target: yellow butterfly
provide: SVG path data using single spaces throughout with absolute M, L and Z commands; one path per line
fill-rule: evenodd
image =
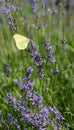
M 16 46 L 19 50 L 23 50 L 26 49 L 30 40 L 30 39 L 26 37 L 19 34 L 14 34 L 13 38 L 14 38 L 16 45 Z

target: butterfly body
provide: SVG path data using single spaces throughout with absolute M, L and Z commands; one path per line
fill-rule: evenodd
M 16 45 L 16 46 L 19 50 L 23 50 L 27 48 L 28 44 L 30 39 L 26 37 L 19 34 L 14 34 L 13 38 L 14 38 Z

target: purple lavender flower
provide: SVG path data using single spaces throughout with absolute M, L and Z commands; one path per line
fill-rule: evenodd
M 37 0 L 29 0 L 30 4 L 36 4 Z
M 45 24 L 43 23 L 39 25 L 38 30 L 45 27 Z
M 42 68 L 45 62 L 46 61 L 42 60 L 41 56 L 38 51 L 38 46 L 36 46 L 36 45 L 31 39 L 30 41 L 31 48 L 30 51 L 31 55 L 34 60 L 35 63 L 37 68 L 38 68 L 38 73 L 39 77 L 43 79 L 45 77 L 45 73 L 43 69 Z
M 45 105 L 41 111 L 41 113 L 44 117 L 44 115 L 47 116 L 49 115 L 49 110 Z
M 9 130 L 9 126 L 8 125 L 5 121 L 3 116 L 3 112 L 4 111 L 0 110 L 0 122 L 1 128 Z
M 60 128 L 62 129 L 64 119 L 65 121 L 64 117 L 62 117 L 60 112 L 54 107 L 50 107 L 44 106 L 43 101 L 43 97 L 34 90 L 34 81 L 32 81 L 32 76 L 31 78 L 27 77 L 27 74 L 26 76 L 22 82 L 22 87 L 25 88 L 24 97 L 23 96 L 19 96 L 19 100 L 16 99 L 11 93 L 7 93 L 7 99 L 10 106 L 12 106 L 13 110 L 17 113 L 17 116 L 16 115 L 15 119 L 13 115 L 9 113 L 8 116 L 8 120 L 10 124 L 11 125 L 15 126 L 17 130 L 22 130 L 20 129 L 24 127 L 25 126 L 21 127 L 21 125 L 19 125 L 23 122 L 24 123 L 26 124 L 26 127 L 30 125 L 32 127 L 33 125 L 33 128 L 40 130 L 47 130 L 49 125 L 55 129 L 55 128 L 60 129 Z M 27 69 L 27 72 L 31 74 L 33 72 L 33 68 L 31 67 Z M 53 115 L 55 116 L 51 117 L 51 113 L 55 114 Z M 20 119 L 16 117 L 18 117 L 19 117 L 20 115 Z M 18 122 L 22 122 L 19 124 Z M 38 110 L 38 114 L 37 112 Z
M 17 86 L 21 85 L 20 84 L 18 80 L 19 79 L 14 79 L 14 84 Z
M 7 92 L 6 95 L 7 95 L 7 99 L 10 105 L 10 106 L 14 106 L 15 111 L 17 108 L 17 103 L 16 105 L 17 101 L 16 103 L 16 98 L 14 98 L 10 92 Z
M 10 10 L 5 7 L 1 7 L 2 12 L 6 15 L 8 15 L 10 11 Z
M 0 120 L 3 119 L 2 110 L 0 110 Z
M 3 66 L 3 69 L 6 76 L 9 77 L 11 72 L 10 66 L 9 63 L 5 63 Z
M 28 91 L 26 96 L 29 97 L 29 100 L 32 96 L 32 91 Z
M 23 114 L 26 110 L 26 108 L 24 106 L 19 106 L 19 108 L 22 112 Z
M 37 102 L 38 106 L 38 107 L 42 107 L 43 105 L 43 99 L 41 95 L 38 95 L 38 101 L 37 99 L 38 104 Z
M 54 107 L 49 107 L 49 111 L 54 113 L 55 117 L 54 120 L 55 118 L 55 122 L 53 123 L 58 124 L 56 123 L 60 122 L 59 127 L 62 127 L 63 121 L 66 119 L 61 115 L 60 111 L 59 111 Z
M 27 73 L 32 73 L 33 72 L 33 68 L 31 67 L 30 67 L 27 69 Z
M 53 51 L 54 53 L 53 48 L 50 44 L 49 41 L 46 40 L 44 44 L 45 46 L 47 56 L 50 62 L 53 64 L 57 61 L 56 60 L 53 56 Z
M 39 124 L 37 123 L 39 123 L 37 119 L 34 119 L 33 122 L 32 122 L 35 127 L 38 128 Z
M 27 130 L 27 128 L 24 128 L 24 130 Z
M 30 82 L 28 78 L 24 78 L 22 84 L 22 91 L 28 90 L 28 83 Z
M 33 40 L 30 40 L 31 50 L 30 49 L 31 52 L 38 51 L 39 48 L 38 47 L 34 42 Z
M 66 127 L 67 129 L 71 126 L 70 125 L 69 123 L 66 123 Z
M 14 17 L 10 14 L 7 18 L 7 19 L 10 29 L 12 29 L 13 32 L 17 32 L 18 30 L 17 25 L 16 25 Z
M 52 12 L 50 8 L 47 8 L 48 13 L 52 14 Z
M 34 85 L 34 81 L 30 82 L 27 83 L 27 85 L 24 81 L 22 84 L 22 91 L 27 91 L 31 90 L 29 91 L 33 90 Z
M 34 81 L 33 81 L 28 84 L 28 85 L 31 91 L 32 90 L 33 90 L 34 85 Z
M 56 59 L 52 56 L 50 59 L 51 63 L 53 63 L 53 65 L 56 61 Z
M 35 4 L 32 5 L 32 9 L 35 13 L 38 9 L 36 4 Z
M 9 123 L 13 124 L 13 121 L 12 114 L 9 113 L 8 115 L 8 119 Z
M 59 73 L 60 72 L 59 68 L 56 68 L 56 73 Z
M 33 58 L 35 59 L 40 57 L 39 53 L 36 51 L 34 51 Z
M 11 125 L 15 125 L 17 129 L 17 130 L 21 130 L 20 127 L 19 123 L 18 125 L 18 120 L 11 115 L 13 114 L 8 114 L 8 121 L 10 124 Z
M 38 68 L 42 68 L 44 63 L 44 62 L 41 58 L 41 57 L 37 51 L 36 50 L 32 56 L 34 59 L 35 63 Z
M 17 130 L 21 130 L 20 125 L 18 124 L 16 125 L 17 129 Z
M 31 67 L 30 66 L 27 70 L 26 76 L 28 77 L 26 78 L 30 78 L 33 71 L 33 68 Z
M 58 14 L 58 10 L 56 9 L 54 9 L 53 12 L 54 15 L 57 15 Z
M 40 112 L 39 110 L 40 113 L 36 113 L 32 110 L 27 107 L 29 106 L 25 107 L 24 104 L 23 105 L 22 107 L 20 104 L 18 104 L 18 107 L 17 105 L 18 109 L 16 109 L 17 112 L 21 114 L 21 119 L 24 120 L 25 120 L 26 124 L 29 125 L 29 124 L 33 126 L 34 128 L 38 128 L 40 130 L 47 130 L 48 126 L 49 125 L 50 125 L 54 128 L 58 128 L 56 129 L 62 128 L 62 122 L 64 120 L 64 119 L 61 115 L 59 111 L 54 107 L 50 107 L 48 108 L 45 106 L 43 106 L 43 99 L 41 95 L 36 95 L 38 94 L 34 91 L 30 92 L 32 93 L 27 93 L 30 95 L 27 95 L 31 100 L 28 101 L 32 101 L 32 105 L 37 106 L 37 108 L 40 108 Z M 18 124 L 18 122 L 17 118 L 12 117 L 12 116 L 10 113 L 8 116 L 8 119 L 11 123 L 12 124 L 16 126 L 18 130 L 20 130 L 21 126 L 20 128 L 20 124 Z M 53 112 L 55 116 L 56 117 L 52 120 L 51 121 L 50 113 Z M 25 101 L 21 100 L 22 102 L 19 103 L 21 103 L 25 103 L 24 102 Z M 15 108 L 14 104 L 12 104 L 13 108 Z M 10 99 L 11 101 L 12 103 L 12 98 Z M 57 121 L 62 121 L 60 122 L 59 122 Z M 61 120 L 60 119 L 61 117 Z
M 42 79 L 45 77 L 45 73 L 43 69 L 39 69 L 38 73 L 38 77 Z
M 26 122 L 29 123 L 30 117 L 30 115 L 25 113 L 24 112 L 23 116 Z
M 16 6 L 12 4 L 11 7 L 12 11 L 16 11 L 17 9 L 17 7 Z

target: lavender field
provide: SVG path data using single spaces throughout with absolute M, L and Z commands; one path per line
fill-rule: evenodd
M 0 130 L 74 130 L 74 42 L 74 4 L 73 0 L 69 1 L 69 0 L 15 0 L 0 0 Z

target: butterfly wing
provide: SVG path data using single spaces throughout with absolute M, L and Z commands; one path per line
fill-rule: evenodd
M 18 34 L 15 34 L 13 37 L 15 41 L 16 45 L 16 46 L 19 50 L 23 50 L 27 48 L 29 42 L 29 38 L 26 37 Z

